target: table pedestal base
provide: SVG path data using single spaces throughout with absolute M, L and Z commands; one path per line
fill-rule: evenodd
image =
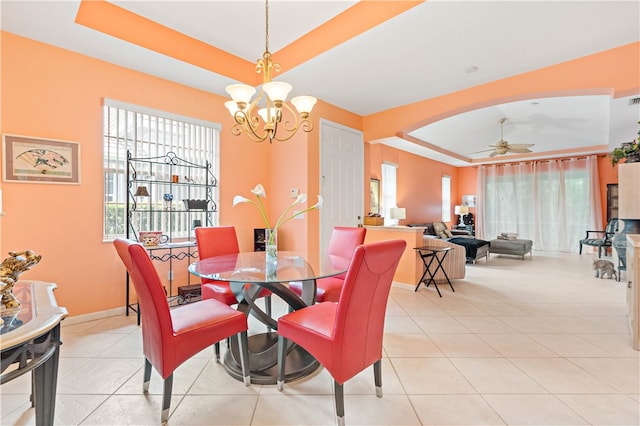
M 271 332 L 249 336 L 249 351 L 251 374 L 251 383 L 263 385 L 275 385 L 277 376 L 277 332 Z M 285 370 L 285 382 L 293 381 L 311 374 L 320 367 L 320 363 L 301 347 L 296 345 L 287 355 Z M 230 348 L 226 353 L 223 360 L 223 365 L 225 369 L 231 376 L 239 381 L 243 381 L 242 369 L 239 361 L 240 359 L 237 338 L 233 337 L 230 342 Z

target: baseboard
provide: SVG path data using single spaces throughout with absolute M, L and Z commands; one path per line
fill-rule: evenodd
M 85 314 L 67 317 L 61 322 L 61 327 L 68 326 L 80 323 L 102 319 L 114 316 L 125 315 L 125 307 L 120 307 L 112 309 Z

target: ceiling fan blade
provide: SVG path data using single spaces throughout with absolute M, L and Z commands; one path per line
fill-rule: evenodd
M 509 144 L 509 149 L 520 149 L 527 148 L 535 145 L 533 144 Z
M 486 149 L 488 150 L 484 150 L 473 152 L 469 153 L 471 154 L 474 154 L 486 152 L 493 151 L 496 149 Z
M 516 153 L 528 153 L 532 152 L 531 150 L 525 147 L 526 148 L 509 148 L 509 152 Z
M 494 150 L 489 156 L 490 157 L 494 157 L 498 155 L 498 152 Z

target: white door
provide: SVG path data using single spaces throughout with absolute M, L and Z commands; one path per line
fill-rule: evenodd
M 363 136 L 361 132 L 326 120 L 320 120 L 320 190 L 324 200 L 323 207 L 320 211 L 320 253 L 326 254 L 331 232 L 334 226 L 358 226 L 358 223 L 362 223 L 364 196 L 363 190 L 364 184 L 364 157 Z M 326 261 L 325 255 L 321 255 L 321 265 Z

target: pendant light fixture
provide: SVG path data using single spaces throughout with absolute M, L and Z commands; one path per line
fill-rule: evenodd
M 237 136 L 244 133 L 251 139 L 257 142 L 261 142 L 268 139 L 270 143 L 274 140 L 285 141 L 293 137 L 300 127 L 304 132 L 310 132 L 313 128 L 313 124 L 309 119 L 309 115 L 317 100 L 311 96 L 298 96 L 291 99 L 294 109 L 285 100 L 292 89 L 291 85 L 285 82 L 271 80 L 271 71 L 280 72 L 280 65 L 272 62 L 269 50 L 269 2 L 265 0 L 265 51 L 262 58 L 257 61 L 256 72 L 263 74 L 263 83 L 257 96 L 252 99 L 257 89 L 246 84 L 234 84 L 227 86 L 226 90 L 232 99 L 224 103 L 234 119 L 236 124 L 233 126 L 232 133 Z M 263 105 L 259 103 L 264 99 Z

